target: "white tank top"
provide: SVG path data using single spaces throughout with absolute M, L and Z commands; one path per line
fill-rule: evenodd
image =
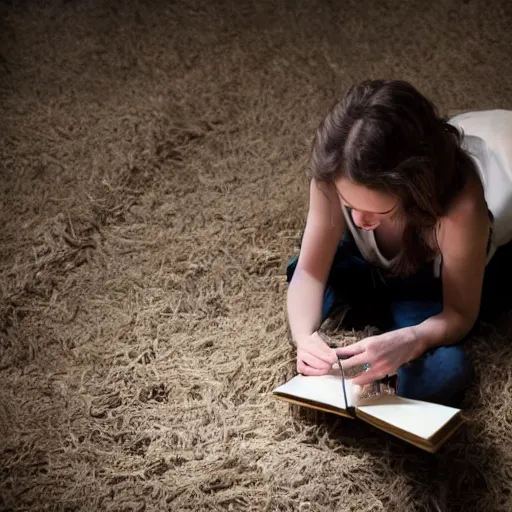
M 462 146 L 472 158 L 475 163 L 481 179 L 488 208 L 494 217 L 492 234 L 487 261 L 488 262 L 498 247 L 512 240 L 512 111 L 506 110 L 487 110 L 460 114 L 450 119 L 449 123 L 461 130 L 464 136 Z M 355 225 L 347 208 L 342 207 L 347 224 L 362 255 L 368 262 L 383 268 L 388 268 L 392 262 L 383 256 L 378 247 L 373 231 L 366 231 L 359 229 Z M 435 261 L 434 272 L 439 278 L 442 260 L 440 256 Z

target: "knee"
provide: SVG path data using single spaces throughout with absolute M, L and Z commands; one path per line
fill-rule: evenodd
M 453 405 L 461 399 L 464 392 L 473 379 L 474 372 L 470 361 L 461 345 L 441 347 L 408 364 L 401 367 L 398 372 L 398 379 L 397 394 L 409 398 Z
M 430 371 L 434 372 L 440 376 L 444 376 L 446 383 L 454 383 L 457 381 L 464 380 L 472 375 L 473 371 L 472 365 L 462 345 L 454 345 L 452 346 L 445 346 L 437 348 L 430 356 L 429 361 Z

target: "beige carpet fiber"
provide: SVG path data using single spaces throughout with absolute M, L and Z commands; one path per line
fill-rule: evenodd
M 0 279 L 0 510 L 218 511 L 512 511 L 512 404 L 511 338 L 506 327 L 488 327 L 469 344 L 480 379 L 466 399 L 467 426 L 433 457 L 367 427 L 326 416 L 302 415 L 269 397 L 270 390 L 294 373 L 294 353 L 289 344 L 284 308 L 286 260 L 296 251 L 307 203 L 306 164 L 315 126 L 348 84 L 369 77 L 396 77 L 410 80 L 445 111 L 512 105 L 512 4 L 507 0 L 393 1 L 389 0 L 271 1 L 27 1 L 0 1 L 0 161 L 1 182 Z

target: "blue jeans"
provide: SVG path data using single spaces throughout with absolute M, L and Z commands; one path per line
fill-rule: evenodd
M 350 234 L 346 234 L 337 251 L 330 273 L 324 295 L 323 318 L 327 318 L 340 303 L 351 306 L 345 320 L 348 328 L 360 329 L 368 325 L 376 326 L 384 332 L 418 324 L 442 311 L 442 279 L 433 277 L 433 264 L 427 264 L 414 275 L 406 277 L 387 277 L 363 258 Z M 409 398 L 457 406 L 463 397 L 464 391 L 474 379 L 474 371 L 464 349 L 462 340 L 460 344 L 443 346 L 428 351 L 419 358 L 398 368 L 397 394 Z M 512 280 L 511 264 L 512 260 L 512 243 L 497 250 L 486 270 L 482 298 L 482 312 L 497 312 L 497 304 L 491 299 L 500 295 L 498 289 L 506 291 Z M 287 272 L 288 283 L 292 278 L 298 257 L 294 257 L 288 265 Z

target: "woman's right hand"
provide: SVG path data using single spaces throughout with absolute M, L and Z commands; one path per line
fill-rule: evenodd
M 335 350 L 329 347 L 317 332 L 315 332 L 307 337 L 297 341 L 297 371 L 302 374 L 308 376 L 317 376 L 329 374 L 333 364 L 337 362 L 337 356 Z

